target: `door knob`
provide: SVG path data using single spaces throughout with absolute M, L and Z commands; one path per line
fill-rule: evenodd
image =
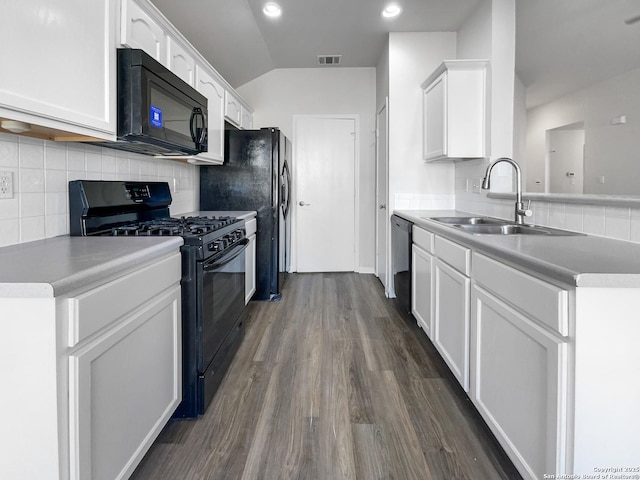
M 309 206 L 312 205 L 304 202 L 304 201 L 300 201 L 299 204 L 301 206 Z
M 379 207 L 379 209 L 386 209 L 386 205 L 384 204 L 380 204 Z

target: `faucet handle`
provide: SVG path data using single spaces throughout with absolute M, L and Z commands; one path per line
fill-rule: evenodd
M 528 198 L 527 207 L 522 209 L 521 211 L 521 215 L 528 217 L 531 217 L 533 214 L 532 210 L 530 209 L 531 203 L 531 199 L 529 199 Z

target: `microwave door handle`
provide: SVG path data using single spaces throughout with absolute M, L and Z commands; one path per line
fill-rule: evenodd
M 208 131 L 208 123 L 207 114 L 201 110 L 200 112 L 202 120 L 202 128 L 200 132 L 200 137 L 198 143 L 202 151 L 205 151 L 207 149 Z
M 197 141 L 196 136 L 196 125 L 197 119 L 196 119 L 198 112 L 200 109 L 196 107 L 194 108 L 193 108 L 191 113 L 189 125 L 190 125 L 190 130 L 191 138 L 194 142 Z
M 194 107 L 191 114 L 190 121 L 190 132 L 192 140 L 196 143 L 196 147 L 202 151 L 202 147 L 206 145 L 207 133 L 206 124 L 207 126 L 207 119 L 205 114 L 202 109 L 198 107 Z M 202 124 L 202 128 L 198 129 L 200 123 L 199 120 L 201 120 Z

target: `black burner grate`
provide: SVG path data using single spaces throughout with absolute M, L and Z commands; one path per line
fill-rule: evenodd
M 237 221 L 235 217 L 203 217 L 193 216 L 195 217 L 166 218 L 154 220 L 116 227 L 111 230 L 111 236 L 174 236 L 179 235 L 184 237 L 191 236 L 198 236 L 210 233 L 220 229 Z

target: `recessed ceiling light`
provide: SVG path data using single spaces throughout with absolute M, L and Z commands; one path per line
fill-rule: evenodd
M 263 12 L 266 16 L 273 17 L 278 17 L 280 16 L 282 12 L 281 7 L 277 4 L 273 2 L 270 2 L 265 4 L 263 8 Z
M 402 11 L 401 7 L 397 4 L 389 4 L 381 11 L 381 15 L 386 18 L 390 18 L 398 16 L 401 12 Z

